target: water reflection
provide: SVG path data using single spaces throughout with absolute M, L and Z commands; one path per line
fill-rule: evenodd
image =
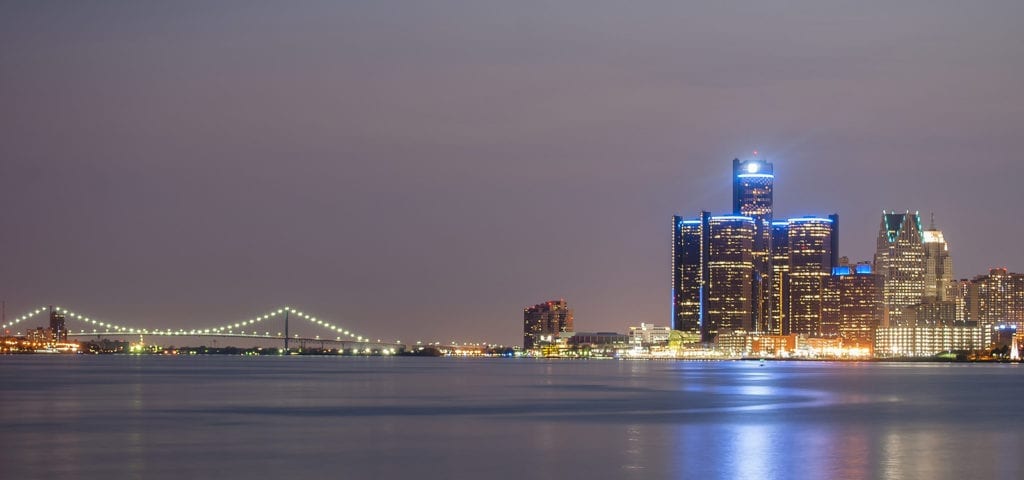
M 438 359 L 146 358 L 50 358 L 0 359 L 0 426 L 0 462 L 5 468 L 2 478 L 85 477 L 207 478 L 229 470 L 233 477 L 311 476 L 393 478 L 413 475 L 439 478 L 1021 478 L 1021 432 L 1015 421 L 1016 403 L 1024 392 L 1015 370 L 986 365 L 927 369 L 915 366 L 775 363 L 762 368 L 753 363 L 472 361 Z

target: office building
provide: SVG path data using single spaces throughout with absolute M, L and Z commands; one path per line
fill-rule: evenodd
M 907 213 L 883 212 L 877 240 L 874 261 L 874 271 L 884 277 L 884 295 L 890 318 L 890 323 L 895 326 L 905 325 L 902 314 L 905 307 L 921 303 L 923 297 L 925 282 L 925 275 L 923 233 L 919 213 Z
M 736 330 L 778 335 L 795 333 L 820 335 L 821 280 L 829 274 L 836 261 L 838 216 L 822 218 L 808 217 L 773 222 L 773 164 L 755 156 L 752 160 L 733 159 L 733 215 L 714 215 L 703 211 L 698 219 L 672 218 L 672 329 L 687 332 L 701 332 L 704 342 L 710 342 L 720 330 Z
M 659 326 L 645 323 L 641 323 L 640 326 L 633 326 L 629 327 L 629 343 L 633 345 L 645 346 L 656 345 L 663 345 L 667 344 L 671 335 L 672 329 L 666 326 Z
M 951 296 L 954 284 L 952 260 L 943 233 L 935 228 L 933 215 L 928 229 L 922 232 L 922 242 L 924 258 L 924 287 L 922 293 L 922 301 L 926 302 L 931 300 L 942 301 L 952 300 Z
M 821 308 L 823 280 L 831 274 L 832 268 L 837 262 L 837 215 L 832 215 L 828 218 L 807 217 L 790 219 L 788 229 L 789 256 L 787 325 L 783 324 L 783 334 L 801 334 L 809 336 L 817 336 L 821 334 Z
M 673 299 L 671 329 L 691 333 L 700 331 L 702 309 L 703 260 L 703 247 L 705 243 L 701 237 L 706 229 L 702 228 L 708 214 L 702 211 L 701 220 L 686 220 L 678 216 L 673 216 L 672 269 L 672 293 Z
M 968 319 L 990 332 L 997 325 L 1013 324 L 1020 330 L 1024 330 L 1024 274 L 1010 272 L 1005 268 L 995 268 L 990 270 L 989 274 L 978 276 L 972 279 L 966 299 L 966 307 Z
M 708 233 L 704 313 L 702 332 L 706 340 L 712 339 L 720 329 L 737 329 L 752 330 L 757 323 L 757 304 L 755 298 L 757 294 L 757 287 L 754 282 L 755 273 L 754 268 L 753 246 L 756 229 L 754 220 L 750 217 L 740 216 L 713 216 L 708 219 L 707 228 Z
M 769 311 L 768 320 L 762 331 L 774 335 L 782 335 L 783 325 L 788 325 L 787 309 L 788 303 L 789 242 L 788 233 L 789 221 L 773 221 L 771 227 L 771 263 L 772 267 L 771 284 L 769 288 Z
M 573 313 L 564 299 L 560 299 L 538 304 L 524 309 L 524 336 L 523 349 L 529 349 L 556 342 L 560 334 L 574 331 L 574 322 Z
M 824 280 L 821 327 L 823 336 L 840 337 L 846 342 L 861 344 L 873 344 L 875 329 L 883 325 L 885 314 L 882 277 L 872 271 L 870 262 L 866 262 L 850 265 L 843 257 L 838 266 L 834 267 L 831 275 Z
M 759 292 L 755 284 L 753 246 L 756 229 L 754 218 L 734 215 L 714 216 L 702 211 L 699 220 L 684 220 L 674 216 L 673 253 L 673 329 L 688 332 L 699 331 L 707 342 L 722 328 L 737 329 L 752 329 L 758 322 L 758 305 L 755 297 Z
M 754 284 L 752 307 L 756 310 L 754 330 L 759 331 L 766 329 L 770 323 L 772 303 L 770 299 L 771 292 L 772 272 L 771 229 L 773 217 L 773 193 L 774 175 L 773 164 L 758 157 L 756 150 L 753 157 L 745 160 L 734 159 L 732 164 L 733 200 L 733 215 L 749 217 L 754 223 L 752 254 L 754 271 L 752 280 Z
M 931 327 L 913 326 L 897 326 L 876 329 L 875 348 L 875 357 L 930 357 L 944 352 L 973 351 L 986 348 L 989 342 L 982 340 L 985 336 L 982 327 L 954 326 L 935 326 Z

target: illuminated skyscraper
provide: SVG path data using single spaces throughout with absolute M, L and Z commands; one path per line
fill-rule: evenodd
M 554 341 L 561 333 L 574 331 L 574 324 L 573 311 L 568 307 L 564 298 L 539 304 L 524 309 L 524 349 L 534 348 L 542 343 Z
M 707 212 L 702 212 L 699 220 L 685 220 L 674 216 L 673 263 L 673 329 L 692 332 L 699 331 L 706 340 L 711 340 L 722 328 L 752 330 L 756 324 L 753 246 L 755 230 L 754 219 L 744 216 L 712 216 Z
M 952 291 L 955 287 L 953 283 L 953 268 L 948 246 L 941 231 L 936 229 L 934 223 L 934 217 L 932 217 L 929 228 L 922 233 L 924 256 L 924 288 L 922 294 L 922 301 L 936 300 L 941 301 L 954 300 L 951 296 Z
M 869 261 L 850 266 L 847 261 L 831 269 L 833 274 L 825 278 L 823 290 L 822 313 L 822 333 L 826 336 L 839 336 L 848 341 L 870 344 L 874 341 L 875 329 L 883 324 L 885 309 L 883 293 L 884 283 L 882 276 L 873 273 Z
M 772 271 L 769 298 L 770 305 L 769 309 L 768 324 L 762 330 L 766 333 L 774 335 L 782 335 L 783 325 L 788 325 L 787 308 L 788 303 L 787 296 L 788 292 L 789 252 L 789 239 L 788 235 L 789 221 L 773 221 L 771 225 L 771 259 Z
M 51 306 L 49 318 L 50 332 L 51 340 L 58 342 L 67 342 L 67 331 L 65 323 L 65 314 L 61 313 Z
M 756 319 L 752 329 L 760 331 L 769 329 L 772 312 L 771 288 L 772 284 L 772 258 L 771 243 L 773 212 L 773 187 L 774 181 L 773 164 L 760 158 L 755 150 L 753 157 L 745 160 L 734 159 L 732 167 L 733 195 L 733 215 L 752 217 L 755 228 L 752 251 L 754 271 L 752 280 L 755 288 L 752 299 L 752 306 L 756 311 Z
M 874 270 L 885 278 L 885 299 L 889 312 L 891 326 L 901 326 L 905 324 L 902 314 L 905 307 L 921 303 L 925 288 L 925 272 L 923 234 L 919 213 L 907 213 L 883 212 L 877 241 L 874 262 Z
M 733 215 L 714 216 L 703 211 L 699 219 L 687 220 L 674 215 L 672 224 L 672 329 L 687 331 L 699 331 L 705 341 L 710 341 L 722 330 L 741 330 L 780 334 L 799 333 L 817 336 L 820 332 L 821 280 L 830 273 L 836 259 L 838 218 L 834 215 L 828 218 L 799 218 L 773 223 L 773 164 L 755 158 L 748 160 L 733 159 Z
M 756 324 L 757 312 L 754 296 L 756 292 L 753 247 L 756 229 L 754 218 L 743 216 L 711 216 L 706 223 L 708 234 L 706 271 L 704 317 L 702 332 L 706 340 L 710 340 L 722 329 L 736 329 L 753 330 Z
M 702 305 L 702 287 L 704 275 L 703 270 L 705 266 L 702 261 L 704 257 L 704 243 L 702 236 L 706 229 L 701 228 L 709 214 L 702 211 L 701 220 L 686 220 L 678 216 L 673 216 L 673 241 L 672 245 L 673 273 L 672 293 L 673 297 L 672 329 L 687 332 L 700 332 Z
M 790 219 L 788 229 L 789 268 L 788 275 L 789 279 L 787 319 L 789 325 L 783 324 L 783 334 L 802 334 L 810 336 L 817 336 L 821 334 L 821 308 L 823 280 L 831 274 L 832 268 L 837 262 L 837 255 L 836 251 L 838 216 L 832 215 L 828 218 L 807 217 Z

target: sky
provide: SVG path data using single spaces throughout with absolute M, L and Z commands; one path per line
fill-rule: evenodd
M 1024 1 L 793 1 L 725 2 L 631 1 L 350 0 L 346 1 L 3 2 L 0 7 L 0 289 L 8 319 L 38 305 L 56 304 L 121 325 L 186 329 L 238 321 L 282 305 L 294 306 L 372 338 L 520 344 L 524 306 L 564 297 L 574 309 L 578 331 L 624 331 L 640 322 L 670 324 L 670 216 L 730 211 L 732 159 L 757 150 L 775 165 L 775 217 L 840 214 L 840 253 L 855 261 L 871 259 L 882 209 L 931 213 L 948 240 L 957 278 L 976 276 L 997 265 L 1024 272 L 1021 174 L 1024 128 Z

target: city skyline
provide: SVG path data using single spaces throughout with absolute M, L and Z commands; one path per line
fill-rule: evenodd
M 505 12 L 450 1 L 433 6 L 302 6 L 270 14 L 255 7 L 206 6 L 214 13 L 201 15 L 183 5 L 155 13 L 111 3 L 88 8 L 74 3 L 0 6 L 0 81 L 5 107 L 0 116 L 0 200 L 5 206 L 0 293 L 9 318 L 44 303 L 64 304 L 114 321 L 193 327 L 246 316 L 274 305 L 294 304 L 378 338 L 471 339 L 520 344 L 522 308 L 544 299 L 564 298 L 573 306 L 579 331 L 622 331 L 630 325 L 668 322 L 664 219 L 673 213 L 730 212 L 729 160 L 756 150 L 776 168 L 774 219 L 837 212 L 841 218 L 840 253 L 854 261 L 872 260 L 880 211 L 934 213 L 955 260 L 955 278 L 972 278 L 998 266 L 1024 272 L 1023 226 L 1018 217 L 1023 100 L 1013 93 L 1024 68 L 1019 58 L 1021 5 L 878 8 L 851 18 L 825 6 L 807 8 L 801 17 L 780 17 L 762 5 L 749 12 L 724 7 L 676 7 L 678 15 L 656 15 L 606 3 L 567 10 L 528 10 L 509 23 Z M 721 41 L 714 55 L 692 47 Z

